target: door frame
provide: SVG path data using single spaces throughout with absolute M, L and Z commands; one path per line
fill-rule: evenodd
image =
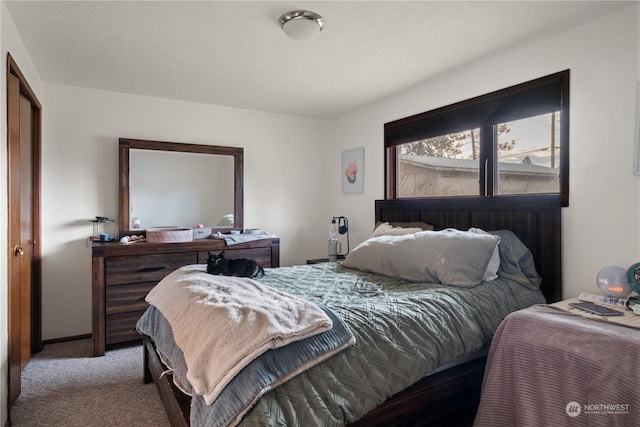
M 19 145 L 19 129 L 16 133 L 16 124 L 19 120 L 15 113 L 15 99 L 9 92 L 11 75 L 19 80 L 19 93 L 27 98 L 32 106 L 32 168 L 33 172 L 32 179 L 33 190 L 32 195 L 32 220 L 33 236 L 32 257 L 31 316 L 31 350 L 33 354 L 42 350 L 42 300 L 41 201 L 41 152 L 42 130 L 42 106 L 12 56 L 8 52 L 7 57 L 6 81 L 7 93 L 7 158 L 8 178 L 11 179 L 11 166 L 10 155 L 12 148 Z M 19 340 L 20 330 L 11 326 L 20 319 L 10 307 L 16 307 L 16 293 L 11 291 L 13 261 L 15 257 L 13 251 L 12 246 L 16 240 L 15 231 L 9 222 L 8 233 L 8 310 L 9 314 L 8 343 L 8 411 L 12 401 L 20 393 L 20 375 L 15 376 L 15 370 L 21 368 L 20 347 L 15 345 Z M 15 209 L 16 201 L 9 188 L 7 202 L 8 216 Z

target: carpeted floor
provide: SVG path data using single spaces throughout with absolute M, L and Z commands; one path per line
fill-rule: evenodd
M 12 406 L 10 414 L 12 427 L 77 426 L 145 426 L 164 427 L 169 425 L 154 384 L 143 384 L 142 345 L 130 345 L 108 350 L 104 357 L 92 357 L 92 344 L 90 339 L 46 345 L 41 353 L 36 354 L 22 372 L 22 394 Z

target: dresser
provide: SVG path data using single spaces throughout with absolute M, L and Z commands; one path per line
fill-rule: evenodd
M 204 239 L 181 243 L 151 243 L 143 242 L 124 245 L 117 243 L 107 243 L 95 242 L 92 247 L 92 324 L 93 356 L 103 356 L 107 345 L 142 339 L 135 328 L 137 321 L 148 306 L 144 299 L 147 294 L 164 276 L 182 266 L 192 264 L 206 264 L 209 251 L 216 252 L 224 251 L 227 259 L 248 258 L 255 260 L 264 267 L 279 267 L 279 238 L 273 237 L 227 246 L 223 240 Z

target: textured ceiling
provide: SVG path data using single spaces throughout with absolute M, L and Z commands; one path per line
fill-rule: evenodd
M 4 1 L 44 82 L 70 85 L 202 103 L 322 118 L 332 118 L 369 104 L 430 77 L 482 57 L 522 46 L 629 6 L 635 2 L 591 1 L 496 1 L 273 1 Z M 280 29 L 277 20 L 286 11 L 306 8 L 324 16 L 325 28 L 314 40 L 304 42 L 288 39 Z

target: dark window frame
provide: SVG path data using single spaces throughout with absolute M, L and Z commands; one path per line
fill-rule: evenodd
M 563 207 L 569 206 L 569 84 L 570 72 L 569 69 L 436 109 L 384 124 L 385 170 L 385 196 L 387 200 L 397 199 L 397 146 L 402 144 L 445 134 L 463 131 L 479 127 L 486 135 L 494 133 L 494 125 L 501 123 L 547 113 L 553 108 L 561 111 L 560 122 L 560 162 L 559 167 L 560 183 L 559 196 Z M 493 138 L 481 140 L 479 164 L 487 167 L 480 167 L 479 196 L 493 196 L 495 180 L 497 176 L 497 160 L 494 155 Z

